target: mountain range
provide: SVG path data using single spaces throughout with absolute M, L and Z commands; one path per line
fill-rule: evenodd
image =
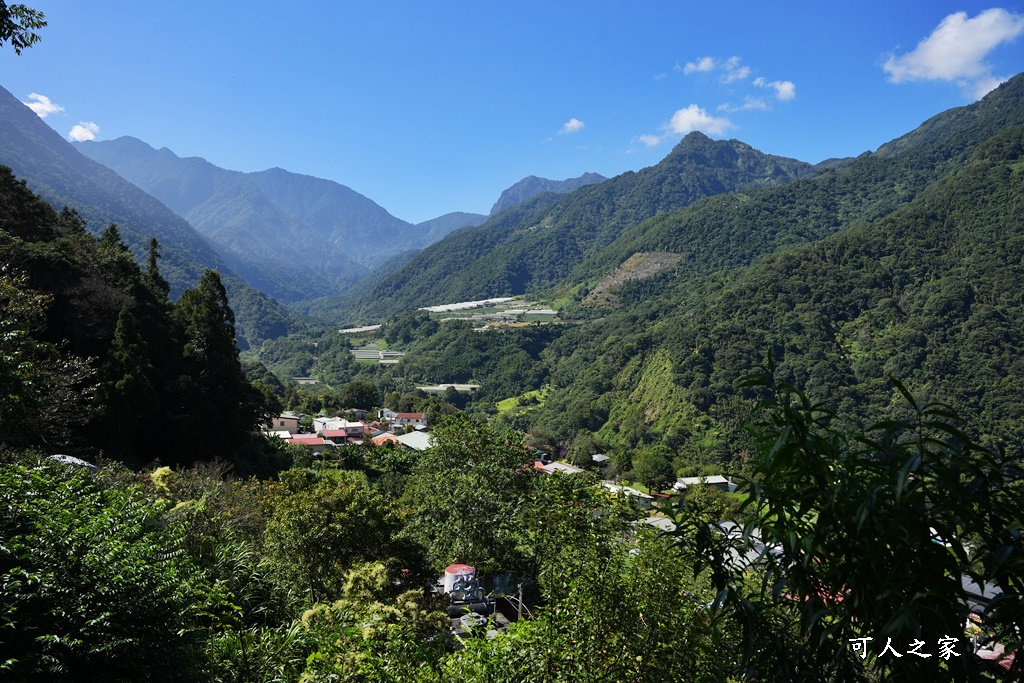
M 1024 389 L 1024 250 L 1024 75 L 1016 76 L 976 103 L 938 114 L 915 130 L 857 159 L 828 164 L 816 174 L 784 185 L 714 196 L 638 223 L 550 287 L 547 294 L 560 297 L 562 317 L 580 320 L 539 352 L 541 367 L 530 371 L 548 385 L 544 409 L 504 416 L 517 427 L 545 426 L 562 435 L 592 429 L 610 449 L 659 444 L 709 465 L 742 456 L 749 400 L 757 395 L 735 384 L 773 357 L 776 378 L 804 389 L 835 413 L 834 423 L 864 425 L 879 416 L 908 417 L 908 408 L 890 381 L 898 378 L 921 402 L 940 401 L 968 419 L 976 436 L 1017 444 L 1023 433 L 1019 398 Z M 643 259 L 669 254 L 676 259 L 669 268 L 653 268 L 646 277 L 621 278 L 594 296 L 603 280 Z
M 170 284 L 172 297 L 197 284 L 206 268 L 219 271 L 237 316 L 239 342 L 242 347 L 285 334 L 299 325 L 298 321 L 276 301 L 248 283 L 229 266 L 209 241 L 197 233 L 189 223 L 156 199 L 105 166 L 86 157 L 9 92 L 0 88 L 0 163 L 7 166 L 34 191 L 56 208 L 72 207 L 84 218 L 90 231 L 98 235 L 111 223 L 117 224 L 124 241 L 138 259 L 145 261 L 151 237 L 159 241 L 162 255 L 161 271 Z
M 771 362 L 776 379 L 802 389 L 831 412 L 831 425 L 861 429 L 880 419 L 914 419 L 914 410 L 891 380 L 899 380 L 922 406 L 936 400 L 967 419 L 970 437 L 1015 447 L 1024 436 L 1020 397 L 1024 392 L 1024 97 L 1024 75 L 1018 75 L 973 104 L 937 114 L 914 130 L 854 159 L 831 160 L 818 166 L 769 158 L 736 141 L 713 141 L 698 133 L 686 137 L 661 164 L 562 195 L 543 194 L 504 210 L 480 226 L 455 231 L 382 279 L 354 309 L 352 323 L 384 321 L 378 335 L 407 353 L 398 367 L 355 367 L 334 333 L 322 336 L 317 359 L 272 342 L 263 357 L 268 366 L 295 364 L 338 381 L 366 379 L 388 388 L 449 381 L 480 384 L 467 408 L 516 429 L 564 443 L 582 434 L 617 456 L 618 472 L 629 474 L 631 452 L 664 446 L 677 471 L 718 471 L 746 454 L 751 407 L 766 395 L 737 381 Z M 451 321 L 440 324 L 415 307 L 527 292 L 551 303 L 566 324 L 503 326 L 477 333 L 478 323 Z
M 939 400 L 970 417 L 981 437 L 1020 440 L 1024 345 L 1024 222 L 1024 79 L 1022 75 L 1009 80 L 977 103 L 940 113 L 909 133 L 855 159 L 835 159 L 815 165 L 762 153 L 743 142 L 690 133 L 657 165 L 561 193 L 550 191 L 524 198 L 474 226 L 461 215 L 421 226 L 420 234 L 446 235 L 426 248 L 397 249 L 376 265 L 370 256 L 339 258 L 353 279 L 339 281 L 363 299 L 326 299 L 316 312 L 334 322 L 372 322 L 425 305 L 516 294 L 542 295 L 576 324 L 478 334 L 458 323 L 437 324 L 416 313 L 402 315 L 381 333 L 411 350 L 400 367 L 355 367 L 335 331 L 321 339 L 318 364 L 336 367 L 339 380 L 367 379 L 386 384 L 479 381 L 479 400 L 492 401 L 546 385 L 543 401 L 505 412 L 500 419 L 519 429 L 545 428 L 565 438 L 588 429 L 613 450 L 661 445 L 707 465 L 742 456 L 741 428 L 752 394 L 735 383 L 771 354 L 777 376 L 830 403 L 839 424 L 900 413 L 890 377 L 898 378 L 922 400 Z M 0 98 L 0 159 L 52 203 L 77 207 L 95 232 L 115 220 L 138 256 L 150 234 L 165 244 L 165 269 L 177 292 L 206 267 L 216 267 L 238 282 L 232 298 L 240 321 L 283 320 L 277 327 L 250 322 L 249 341 L 279 336 L 290 324 L 276 303 L 243 283 L 207 240 L 160 202 L 79 153 L 6 92 Z M 169 202 L 236 248 L 245 240 L 234 210 L 296 236 L 352 197 L 343 186 L 274 169 L 252 175 L 232 172 L 121 139 Z M 174 178 L 160 175 L 154 156 L 192 169 Z M 388 213 L 368 200 L 361 210 L 386 222 Z M 285 363 L 290 350 L 264 344 Z
M 368 320 L 376 311 L 402 310 L 413 307 L 535 292 L 566 277 L 577 266 L 610 245 L 626 231 L 655 215 L 680 209 L 702 198 L 740 190 L 779 185 L 816 174 L 816 167 L 806 162 L 765 154 L 738 140 L 715 141 L 700 133 L 690 133 L 658 164 L 560 195 L 543 193 L 496 214 L 480 226 L 461 229 L 423 250 L 404 266 L 378 284 L 349 315 Z
M 274 168 L 252 174 L 222 169 L 199 157 L 180 158 L 167 148 L 157 150 L 136 138 L 68 143 L 36 117 L 27 107 L 5 90 L 0 93 L 0 116 L 5 123 L 0 133 L 0 159 L 54 207 L 73 206 L 97 234 L 109 223 L 117 223 L 127 244 L 140 259 L 153 236 L 162 244 L 163 268 L 175 295 L 197 281 L 205 267 L 221 271 L 238 313 L 240 343 L 244 346 L 293 329 L 298 322 L 273 300 L 297 305 L 296 310 L 310 310 L 300 302 L 326 297 L 320 308 L 332 312 L 335 299 L 354 300 L 417 254 L 419 250 L 456 230 L 484 222 L 487 216 L 457 211 L 416 225 L 398 219 L 371 200 L 338 183 Z M 566 193 L 604 177 L 591 173 L 561 182 L 530 176 L 502 193 L 494 212 L 544 193 Z
M 398 254 L 424 247 L 457 228 L 484 221 L 483 215 L 454 213 L 417 225 L 398 219 L 370 199 L 341 184 L 276 168 L 250 173 L 226 170 L 198 157 L 181 158 L 166 148 L 158 150 L 135 138 L 123 137 L 113 140 L 75 143 L 84 155 L 107 166 L 164 203 L 215 244 L 227 263 L 254 285 L 285 303 L 322 297 L 343 291 Z

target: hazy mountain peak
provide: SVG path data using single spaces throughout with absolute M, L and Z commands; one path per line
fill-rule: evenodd
M 159 240 L 162 253 L 161 270 L 171 285 L 173 296 L 196 284 L 207 267 L 220 271 L 236 312 L 240 342 L 258 342 L 265 338 L 286 333 L 289 323 L 288 316 L 278 304 L 242 281 L 225 260 L 182 218 L 165 205 L 106 166 L 81 153 L 95 143 L 72 145 L 4 88 L 0 88 L 0 162 L 6 165 L 34 191 L 58 209 L 66 206 L 76 209 L 95 234 L 111 223 L 117 223 L 122 238 L 137 257 L 145 258 L 151 236 Z M 155 155 L 156 151 L 135 138 L 118 138 L 117 145 L 123 149 L 131 149 L 135 155 Z
M 588 172 L 578 177 L 557 181 L 530 175 L 503 191 L 497 202 L 493 206 L 489 214 L 493 215 L 544 192 L 552 192 L 560 194 L 568 193 L 587 185 L 603 182 L 607 178 L 596 173 Z

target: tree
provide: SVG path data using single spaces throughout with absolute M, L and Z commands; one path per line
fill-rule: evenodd
M 652 490 L 662 490 L 675 480 L 675 472 L 672 466 L 672 459 L 675 455 L 667 447 L 659 445 L 642 449 L 634 456 L 632 462 L 634 475 L 639 481 Z
M 103 372 L 105 378 L 103 402 L 107 420 L 114 438 L 115 452 L 123 456 L 133 446 L 138 424 L 156 415 L 160 407 L 160 398 L 153 385 L 154 369 L 150 361 L 146 344 L 139 334 L 134 317 L 126 307 L 119 315 L 107 362 Z
M 383 498 L 366 485 L 365 479 L 356 473 L 341 471 L 321 471 L 319 479 L 312 481 L 306 470 L 293 469 L 281 474 L 281 484 L 272 498 L 273 514 L 267 525 L 265 540 L 268 555 L 281 575 L 298 587 L 308 590 L 311 602 L 323 600 L 331 601 L 341 597 L 343 578 L 354 563 L 390 559 L 397 551 L 392 539 L 398 531 L 398 524 Z
M 850 643 L 861 641 L 866 663 L 877 667 L 887 680 L 975 680 L 986 668 L 963 641 L 963 629 L 970 611 L 964 581 L 999 587 L 1001 594 L 986 610 L 985 626 L 1010 649 L 1021 647 L 1024 618 L 1024 547 L 1019 511 L 1024 507 L 1024 486 L 1020 485 L 1018 464 L 1001 452 L 975 445 L 955 425 L 959 418 L 942 404 L 919 404 L 898 382 L 894 385 L 908 404 L 907 418 L 880 423 L 860 434 L 830 428 L 833 416 L 791 386 L 774 380 L 770 371 L 747 378 L 742 385 L 770 391 L 755 429 L 757 450 L 746 486 L 748 520 L 743 535 L 722 533 L 713 520 L 686 505 L 677 517 L 677 541 L 694 549 L 719 594 L 714 604 L 742 631 L 741 660 L 767 676 L 789 680 L 855 680 L 864 675 L 862 662 Z M 943 639 L 951 639 L 958 656 L 937 657 Z M 933 657 L 905 656 L 913 644 L 921 642 Z M 887 641 L 904 656 L 880 656 Z M 740 560 L 760 550 L 760 556 L 751 566 Z M 759 571 L 762 580 L 748 583 L 743 575 Z M 772 616 L 782 612 L 792 616 L 783 622 Z
M 169 296 L 170 290 L 170 285 L 162 275 L 159 270 L 160 246 L 157 238 L 151 238 L 149 246 L 148 259 L 146 273 L 146 278 L 154 289 L 164 297 Z
M 40 37 L 35 31 L 41 29 L 47 25 L 43 13 L 19 3 L 8 6 L 5 0 L 0 0 L 0 45 L 9 42 L 16 54 L 20 55 L 23 49 L 27 49 L 39 41 Z
M 0 321 L 0 441 L 7 445 L 22 446 L 44 442 L 51 448 L 63 447 L 72 441 L 72 431 L 87 422 L 95 413 L 93 398 L 95 393 L 94 372 L 85 359 L 63 352 L 56 344 L 38 340 L 34 335 L 43 327 L 47 309 L 53 298 L 29 288 L 28 277 L 0 265 L 0 307 L 3 311 Z M 36 427 L 39 423 L 48 425 L 46 433 L 42 435 Z
M 174 318 L 182 328 L 185 341 L 183 353 L 185 365 L 184 373 L 179 379 L 183 409 L 182 426 L 192 456 L 198 460 L 237 454 L 240 442 L 261 426 L 266 413 L 262 394 L 249 383 L 241 369 L 238 349 L 235 343 L 234 315 L 228 303 L 225 289 L 216 271 L 206 270 L 198 287 L 183 292 L 174 309 Z
M 427 550 L 428 558 L 437 570 L 453 562 L 469 563 L 483 573 L 522 570 L 529 559 L 522 550 L 527 529 L 522 519 L 534 474 L 530 456 L 519 433 L 500 433 L 461 414 L 447 417 L 434 428 L 434 445 L 424 454 L 413 473 L 404 498 L 412 513 L 409 525 L 410 532 Z
M 355 680 L 369 682 L 429 680 L 427 675 L 444 652 L 445 636 L 451 623 L 446 614 L 426 609 L 423 591 L 413 589 L 394 596 L 395 587 L 403 584 L 390 574 L 382 562 L 355 565 L 345 576 L 342 598 L 331 604 L 319 604 L 303 613 L 301 622 L 308 638 L 315 643 L 314 653 L 308 657 L 305 670 L 299 680 Z
M 348 384 L 341 390 L 340 399 L 343 408 L 355 408 L 369 410 L 377 406 L 380 401 L 380 395 L 377 386 L 370 382 L 362 380 L 356 380 Z
M 26 276 L 9 272 L 5 266 L 0 271 L 0 300 L 4 313 L 0 320 L 0 438 L 8 437 L 8 429 L 23 423 L 24 411 L 37 404 L 40 399 L 34 377 L 40 371 L 37 365 L 37 345 L 29 335 L 30 330 L 39 324 L 50 298 L 28 289 Z
M 600 452 L 602 447 L 598 439 L 590 430 L 583 428 L 578 431 L 569 446 L 568 451 L 568 460 L 574 465 L 581 467 L 586 467 L 592 463 L 592 456 Z
M 693 593 L 694 585 L 686 557 L 647 530 L 641 530 L 637 542 L 625 543 L 622 536 L 591 535 L 567 545 L 560 559 L 561 595 L 538 608 L 534 619 L 522 620 L 494 639 L 466 639 L 463 649 L 441 661 L 446 680 L 497 683 L 531 681 L 595 683 L 609 681 L 709 681 L 734 680 L 726 676 L 729 664 L 720 657 L 705 622 L 705 610 Z

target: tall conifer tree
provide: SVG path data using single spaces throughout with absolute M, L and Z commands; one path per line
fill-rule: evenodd
M 205 459 L 217 457 L 230 458 L 244 439 L 260 425 L 261 402 L 260 395 L 245 378 L 239 362 L 239 353 L 235 339 L 234 315 L 228 303 L 226 292 L 217 271 L 207 270 L 198 287 L 185 291 L 178 301 L 173 314 L 182 329 L 185 341 L 184 350 L 185 374 L 179 379 L 186 413 L 183 428 L 194 458 Z

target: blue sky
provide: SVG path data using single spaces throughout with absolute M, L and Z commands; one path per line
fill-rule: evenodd
M 737 138 L 765 152 L 814 162 L 873 150 L 945 109 L 970 103 L 1000 80 L 1024 70 L 1024 1 L 987 3 L 929 0 L 642 2 L 523 0 L 514 3 L 393 1 L 249 2 L 25 0 L 47 16 L 41 42 L 17 58 L 8 46 L 0 52 L 0 84 L 37 110 L 61 135 L 107 139 L 130 135 L 183 156 L 201 156 L 224 168 L 251 172 L 273 167 L 335 180 L 371 198 L 397 216 L 414 223 L 457 210 L 486 213 L 502 190 L 529 174 L 561 180 L 592 171 L 611 176 L 657 163 L 688 130 L 699 129 L 716 138 Z

